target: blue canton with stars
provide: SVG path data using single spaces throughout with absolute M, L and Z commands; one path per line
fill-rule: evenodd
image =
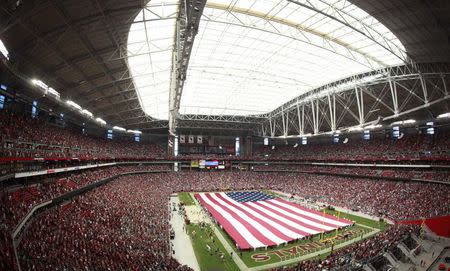
M 256 191 L 251 191 L 249 192 L 227 192 L 226 195 L 236 201 L 241 203 L 248 202 L 252 202 L 268 200 L 272 199 L 275 197 Z

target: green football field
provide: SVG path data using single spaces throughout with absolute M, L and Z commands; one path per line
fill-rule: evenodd
M 345 230 L 328 233 L 323 236 L 318 235 L 309 240 L 300 240 L 286 245 L 264 249 L 262 248 L 250 251 L 245 251 L 241 252 L 237 250 L 231 240 L 224 231 L 220 230 L 221 234 L 228 237 L 226 239 L 239 255 L 246 265 L 249 267 L 263 266 L 269 264 L 280 262 L 304 255 L 312 254 L 316 252 L 331 246 L 331 243 L 327 244 L 325 240 L 329 240 L 337 235 L 347 232 L 352 232 L 359 233 L 352 238 L 358 238 L 362 235 L 370 232 L 372 230 L 356 225 Z M 257 261 L 257 257 L 266 258 L 270 257 L 269 259 L 262 261 Z M 300 246 L 309 249 L 307 250 L 301 251 L 297 248 Z
M 191 239 L 196 257 L 201 270 L 240 270 L 238 266 L 227 251 L 226 246 L 233 251 L 234 257 L 239 257 L 243 264 L 248 268 L 252 268 L 252 270 L 262 270 L 273 267 L 276 265 L 291 265 L 306 259 L 317 258 L 324 258 L 330 254 L 331 247 L 336 250 L 340 249 L 340 246 L 347 246 L 355 242 L 361 241 L 371 235 L 384 230 L 389 225 L 385 223 L 358 216 L 326 209 L 324 212 L 354 221 L 355 225 L 346 228 L 316 236 L 308 240 L 298 240 L 292 243 L 266 249 L 262 248 L 254 250 L 239 251 L 227 233 L 221 229 L 219 225 L 213 224 L 207 224 L 201 228 L 199 224 L 193 224 L 187 225 L 188 233 Z M 179 193 L 179 199 L 187 205 L 197 204 L 189 193 Z M 222 244 L 217 233 L 224 241 L 228 244 Z M 347 239 L 343 237 L 347 235 Z
M 212 239 L 211 236 L 212 228 L 208 225 L 202 228 L 197 224 L 191 224 L 187 226 L 188 233 L 191 239 L 195 254 L 201 270 L 239 270 L 238 266 L 234 262 L 226 251 L 224 247 L 215 234 L 212 234 Z M 208 251 L 208 245 L 211 248 Z M 223 258 L 221 257 L 223 253 Z M 192 232 L 195 231 L 195 234 Z
M 185 205 L 194 205 L 196 204 L 192 197 L 190 193 L 186 192 L 179 192 L 178 195 L 180 202 L 184 204 Z

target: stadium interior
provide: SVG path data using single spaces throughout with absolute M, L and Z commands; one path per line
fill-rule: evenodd
M 219 0 L 1 0 L 0 11 L 0 271 L 45 270 L 119 270 L 206 271 L 213 270 L 390 271 L 430 271 L 450 269 L 450 0 Z

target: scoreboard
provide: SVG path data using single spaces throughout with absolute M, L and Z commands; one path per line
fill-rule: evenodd
M 191 160 L 191 167 L 195 168 L 204 169 L 225 169 L 225 165 L 226 165 L 225 161 L 213 160 Z

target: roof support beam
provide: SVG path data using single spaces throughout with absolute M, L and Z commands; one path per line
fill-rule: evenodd
M 300 113 L 300 107 L 298 103 L 297 105 L 297 114 L 299 131 L 299 135 L 303 135 L 304 133 L 304 105 L 302 105 L 302 110 Z
M 336 130 L 336 102 L 335 95 L 333 94 L 331 99 L 330 95 L 327 95 L 328 104 L 330 113 L 330 122 L 331 130 L 334 131 Z
M 319 109 L 318 100 L 311 100 L 311 105 L 313 124 L 313 130 L 314 134 L 318 134 L 319 130 Z
M 275 128 L 273 123 L 273 119 L 271 118 L 269 119 L 270 133 L 271 137 L 274 137 L 275 135 Z
M 368 68 L 373 69 L 375 64 L 381 67 L 387 67 L 388 65 L 364 52 L 339 39 L 317 30 L 287 19 L 274 16 L 268 17 L 266 13 L 259 12 L 230 5 L 226 5 L 210 2 L 205 7 L 227 11 L 230 15 L 235 16 L 235 13 L 251 16 L 260 19 L 266 23 L 273 26 L 272 23 L 282 24 L 291 28 L 298 30 L 301 35 L 294 35 L 291 33 L 283 33 L 272 27 L 270 31 L 264 28 L 259 24 L 246 24 L 241 21 L 236 25 L 244 27 L 252 28 L 295 39 L 311 45 L 316 46 L 360 63 L 367 66 Z M 312 40 L 303 34 L 302 31 L 313 35 L 317 37 L 317 39 Z M 223 23 L 222 20 L 211 18 L 203 18 L 207 21 L 212 21 L 218 23 Z M 342 52 L 342 50 L 337 50 L 335 45 L 345 48 L 346 53 Z
M 371 40 L 400 59 L 406 63 L 408 62 L 406 58 L 406 53 L 390 41 L 382 36 L 370 26 L 364 23 L 360 20 L 358 20 L 354 17 L 355 22 L 349 23 L 343 19 L 340 13 L 344 13 L 343 12 L 330 4 L 330 8 L 342 18 L 338 18 L 337 16 L 329 14 L 323 10 L 313 5 L 307 0 L 308 5 L 295 0 L 287 0 L 292 3 L 293 3 L 310 10 L 318 13 L 342 24 L 348 27 Z M 378 37 L 374 37 L 373 34 L 377 34 Z M 351 14 L 346 14 L 347 16 L 351 16 Z M 379 39 L 383 40 L 380 43 Z
M 176 24 L 176 30 L 174 43 L 175 45 L 172 54 L 172 64 L 171 79 L 169 95 L 169 133 L 174 135 L 177 127 L 177 122 L 181 100 L 181 97 L 190 57 L 195 37 L 197 33 L 201 17 L 206 1 L 207 0 L 183 0 L 180 2 Z
M 284 110 L 281 115 L 282 117 L 283 133 L 284 136 L 288 135 L 287 134 L 287 126 L 286 122 L 287 123 L 285 115 L 285 114 Z
M 398 106 L 397 91 L 396 82 L 394 81 L 389 77 L 389 80 L 388 78 L 390 88 L 392 101 L 394 110 L 394 114 L 398 114 Z
M 419 77 L 421 84 L 422 89 L 424 98 L 424 103 L 427 104 L 428 102 L 428 95 L 427 86 L 424 78 L 422 74 L 420 73 L 419 72 Z
M 356 86 L 355 87 L 355 94 L 357 102 L 358 111 L 359 119 L 359 123 L 360 125 L 364 124 L 364 109 L 363 94 L 361 89 L 357 89 L 359 88 Z
M 440 74 L 443 85 L 445 96 L 448 96 L 449 95 L 445 79 L 445 77 L 442 73 L 441 76 Z

